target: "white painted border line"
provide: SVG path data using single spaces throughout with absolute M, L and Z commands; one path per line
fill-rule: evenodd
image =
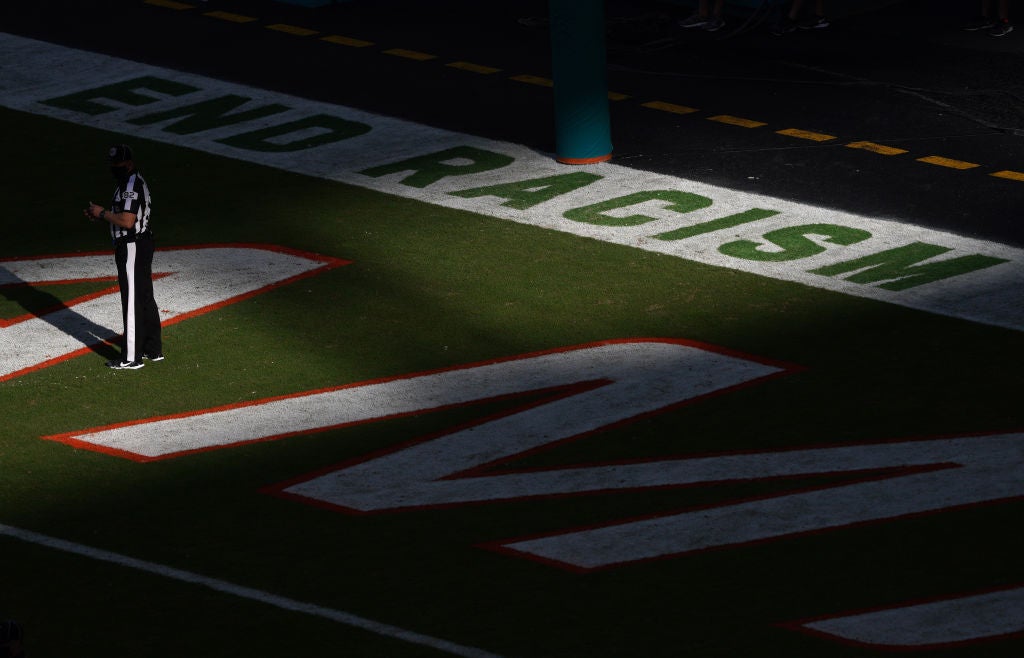
M 0 535 L 37 545 L 153 574 L 174 580 L 204 586 L 213 590 L 287 610 L 312 615 L 340 623 L 385 637 L 423 646 L 466 658 L 499 658 L 496 654 L 419 633 L 343 611 L 300 601 L 164 565 L 135 558 L 7 525 L 0 524 Z
M 631 168 L 605 162 L 577 172 L 525 146 L 476 137 L 357 110 L 57 46 L 0 32 L 0 106 L 375 190 L 438 205 L 761 276 L 1024 332 L 1024 249 L 877 217 L 870 217 Z M 225 123 L 214 102 L 240 96 L 259 117 Z M 761 122 L 721 115 L 707 119 L 759 126 Z M 551 81 L 526 76 L 524 82 L 547 84 Z

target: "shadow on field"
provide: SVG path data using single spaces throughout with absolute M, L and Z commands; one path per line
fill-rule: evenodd
M 18 277 L 8 269 L 0 265 L 0 282 L 0 295 L 20 306 L 29 314 L 55 327 L 106 359 L 117 358 L 118 351 L 106 336 L 117 333 L 106 327 L 99 325 L 78 313 L 53 294 L 39 289 Z M 7 323 L 0 319 L 0 327 Z

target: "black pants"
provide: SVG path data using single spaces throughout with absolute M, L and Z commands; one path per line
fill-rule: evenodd
M 115 246 L 115 254 L 121 298 L 124 332 L 123 337 L 122 360 L 131 362 L 140 360 L 143 354 L 154 355 L 162 353 L 161 328 L 158 308 L 154 298 L 152 276 L 152 263 L 155 249 L 152 237 L 148 233 L 137 237 L 135 242 L 120 243 Z

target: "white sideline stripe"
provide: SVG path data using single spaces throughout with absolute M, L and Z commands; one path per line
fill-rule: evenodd
M 806 623 L 805 628 L 860 643 L 905 647 L 916 647 L 954 643 L 1024 632 L 1024 587 L 1007 590 L 881 610 Z
M 428 647 L 454 655 L 470 658 L 501 658 L 496 654 L 466 646 L 369 619 L 347 612 L 300 601 L 164 565 L 135 558 L 7 525 L 0 524 L 0 535 L 57 550 L 157 575 L 179 581 L 208 587 L 213 590 L 287 610 L 321 617 L 382 636 Z

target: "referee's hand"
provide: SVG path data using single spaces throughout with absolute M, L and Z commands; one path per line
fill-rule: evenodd
M 98 219 L 103 208 L 94 203 L 90 201 L 88 207 L 83 210 L 83 214 L 92 221 L 96 221 Z

